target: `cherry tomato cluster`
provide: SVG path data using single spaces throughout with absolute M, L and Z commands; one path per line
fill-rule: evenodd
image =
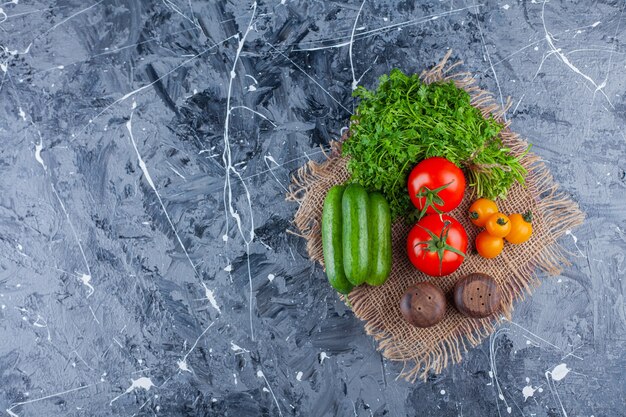
M 499 210 L 495 202 L 484 198 L 480 198 L 473 203 L 469 209 L 469 218 L 474 225 L 485 228 L 477 236 L 475 242 L 475 246 L 478 253 L 485 258 L 495 258 L 501 253 L 504 247 L 504 239 L 513 244 L 520 244 L 527 241 L 530 237 L 532 233 L 532 214 L 530 211 L 524 214 L 516 213 L 507 216 L 499 212 Z
M 408 185 L 409 197 L 420 212 L 420 219 L 409 233 L 407 240 L 407 251 L 409 259 L 416 268 L 426 274 L 439 277 L 451 274 L 460 266 L 464 259 L 467 251 L 468 241 L 467 233 L 461 224 L 451 216 L 443 214 L 457 208 L 463 198 L 466 184 L 465 178 L 461 169 L 447 159 L 439 157 L 434 157 L 423 160 L 409 174 Z

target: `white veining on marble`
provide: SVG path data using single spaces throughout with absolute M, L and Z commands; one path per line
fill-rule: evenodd
M 10 407 L 5 410 L 11 417 L 21 417 L 12 411 L 15 408 L 19 406 L 33 403 L 38 402 L 52 398 L 61 396 L 86 389 L 95 385 L 96 384 L 90 384 L 92 385 L 87 385 L 74 388 L 60 392 L 54 393 L 46 396 L 25 401 L 22 402 L 12 403 Z
M 169 161 L 166 161 L 171 171 L 175 173 L 175 174 L 181 178 L 186 181 L 186 177 L 179 172 L 179 171 L 175 169 Z
M 257 370 L 257 377 L 262 378 L 264 381 L 270 393 L 273 398 L 275 403 L 278 410 L 279 415 L 282 417 L 282 411 L 279 404 L 277 399 L 267 379 L 264 374 L 261 370 Z
M 202 284 L 205 290 L 205 296 L 206 298 L 214 309 L 218 311 L 217 312 L 221 314 L 221 311 L 219 306 L 217 303 L 213 290 L 209 289 L 203 281 Z
M 533 332 L 517 323 L 513 321 L 507 320 L 505 319 L 508 323 L 513 325 L 522 330 L 526 333 L 530 335 L 534 338 L 557 350 L 567 354 L 579 360 L 583 360 L 583 358 L 579 356 L 573 354 L 573 352 L 566 352 L 563 348 L 559 347 Z M 526 343 L 531 344 L 532 343 Z
M 498 78 L 498 77 L 491 59 L 491 56 L 488 50 L 485 40 L 481 24 L 478 18 L 478 14 L 476 14 L 475 17 L 476 24 L 478 28 L 482 44 L 487 60 L 489 63 L 498 91 L 500 103 L 501 106 L 504 110 L 505 106 L 502 91 Z M 503 116 L 505 121 L 507 120 L 506 112 L 503 112 Z M 475 7 L 477 7 L 475 0 L 472 0 Z
M 28 321 L 33 319 L 29 316 L 36 315 L 35 319 L 31 323 L 33 327 L 41 328 L 45 328 L 47 333 L 47 341 L 50 342 L 52 341 L 50 331 L 48 325 L 47 320 L 38 313 L 33 312 L 33 313 L 23 308 L 19 308 L 15 308 L 25 313 L 30 317 L 22 317 Z
M 87 287 L 89 291 L 88 295 L 87 293 L 87 298 L 88 298 L 93 294 L 95 290 L 94 287 L 90 284 L 91 278 L 92 278 L 90 274 L 80 274 L 79 279 L 83 285 Z
M 288 192 L 288 189 L 284 186 L 282 182 L 278 180 L 278 179 L 273 171 L 273 168 L 276 168 L 280 166 L 276 161 L 271 154 L 268 154 L 263 157 L 265 165 L 266 165 L 268 169 L 267 172 L 269 172 L 275 180 L 285 192 Z M 275 166 L 271 167 L 268 162 L 272 162 Z
M 522 393 L 524 397 L 524 403 L 529 398 L 534 396 L 534 394 L 538 389 L 537 387 L 533 387 L 530 383 L 530 378 L 527 377 L 526 380 L 527 385 L 523 387 L 522 392 Z
M 129 135 L 129 137 L 136 154 L 140 168 L 143 173 L 146 180 L 154 192 L 157 198 L 165 216 L 176 237 L 178 242 L 186 257 L 189 263 L 192 267 L 196 275 L 199 276 L 196 266 L 193 262 L 183 242 L 178 233 L 161 197 L 149 172 L 146 164 L 139 151 L 134 138 L 132 123 L 134 111 L 136 104 L 134 101 L 132 106 L 133 110 L 130 115 L 129 119 L 125 125 Z
M 90 283 L 92 276 L 91 269 L 88 261 L 81 241 L 75 228 L 71 218 L 62 200 L 59 195 L 53 182 L 50 179 L 50 186 L 66 218 L 80 251 L 87 273 L 75 274 L 84 286 L 88 287 L 88 293 L 86 297 L 87 299 L 94 293 L 95 289 Z M 47 167 L 41 155 L 44 148 L 43 143 L 43 139 L 40 131 L 31 118 L 30 123 L 36 130 L 39 140 L 39 141 L 35 146 L 35 159 L 42 167 L 44 171 L 44 174 L 47 174 Z M 20 116 L 26 121 L 26 115 L 21 106 L 19 108 Z
M 541 15 L 541 19 L 545 35 L 545 38 L 551 50 L 548 56 L 552 54 L 556 54 L 566 66 L 592 84 L 595 88 L 595 92 L 601 92 L 613 109 L 614 107 L 611 101 L 604 91 L 605 83 L 600 85 L 588 75 L 584 73 L 569 60 L 567 56 L 563 53 L 561 49 L 555 46 L 553 37 L 547 28 L 545 18 L 545 6 L 548 0 L 544 0 L 542 6 Z
M 126 391 L 114 398 L 110 402 L 110 406 L 121 397 L 139 389 L 149 391 L 153 387 L 157 387 L 153 383 L 151 379 L 147 377 L 141 377 L 133 381 L 131 378 L 131 384 L 126 390 Z
M 553 381 L 559 381 L 563 379 L 568 374 L 570 370 L 565 363 L 561 363 L 553 368 L 549 373 Z
M 572 255 L 577 257 L 584 258 L 588 260 L 593 260 L 603 264 L 603 260 L 591 257 L 590 257 L 585 253 L 582 251 L 578 244 L 578 238 L 577 236 L 573 234 L 571 230 L 566 230 L 565 234 L 571 237 L 573 241 L 575 247 L 578 252 L 578 254 L 574 253 Z
M 233 81 L 236 76 L 237 65 L 247 37 L 252 28 L 257 8 L 256 0 L 252 5 L 252 11 L 249 22 L 244 33 L 241 37 L 237 34 L 235 38 L 239 39 L 237 50 L 235 55 L 230 73 L 226 103 L 226 114 L 224 124 L 224 132 L 223 136 L 224 144 L 224 150 L 222 156 L 225 171 L 225 175 L 223 196 L 225 215 L 225 224 L 226 236 L 229 229 L 229 214 L 235 221 L 240 235 L 245 245 L 248 277 L 249 285 L 249 321 L 251 338 L 254 342 L 254 330 L 252 317 L 253 313 L 253 291 L 250 261 L 250 245 L 255 238 L 254 227 L 254 218 L 250 193 L 241 175 L 233 165 L 230 143 L 230 121 L 232 109 L 231 104 Z M 234 207 L 231 178 L 231 173 L 239 180 L 244 189 L 248 209 L 250 227 L 248 233 L 248 237 L 244 232 L 241 217 Z
M 293 162 L 300 161 L 304 159 L 310 160 L 310 157 L 324 153 L 325 154 L 329 149 L 322 148 L 312 152 L 306 153 L 305 155 L 297 157 L 281 163 L 275 161 L 271 161 L 276 163 L 276 166 L 270 167 L 269 168 L 245 177 L 244 176 L 244 180 L 248 180 L 270 172 L 276 169 L 284 166 Z M 266 166 L 268 165 L 266 162 Z
M 500 328 L 495 332 L 490 335 L 489 344 L 489 353 L 490 367 L 489 376 L 493 379 L 495 387 L 497 391 L 497 395 L 498 399 L 504 402 L 506 409 L 509 414 L 511 413 L 512 409 L 509 405 L 507 399 L 505 398 L 503 390 L 502 390 L 498 376 L 496 362 L 496 356 L 497 350 L 495 347 L 495 343 L 497 338 L 500 334 L 507 333 L 508 329 L 504 328 Z M 497 409 L 499 415 L 501 415 L 499 402 L 500 401 L 496 400 Z
M 361 79 L 365 75 L 365 71 L 358 80 L 356 78 L 353 60 L 353 54 L 352 49 L 353 51 L 354 36 L 359 18 L 360 15 L 366 0 L 363 0 L 356 16 L 352 30 L 350 39 L 349 44 L 349 58 L 352 76 L 353 81 L 352 82 L 352 90 L 356 90 L 357 86 Z
M 95 3 L 85 8 L 80 10 L 66 18 L 57 23 L 47 30 L 40 35 L 39 35 L 35 38 L 38 39 L 44 37 L 57 28 L 70 20 L 74 18 L 95 7 L 104 2 L 104 0 L 100 0 Z
M 116 48 L 107 48 L 102 52 L 91 55 L 83 59 L 73 61 L 55 65 L 32 72 L 31 76 L 36 76 L 50 72 L 50 71 L 67 69 L 68 67 L 80 64 L 88 63 L 99 57 L 116 54 L 117 53 L 153 42 L 160 42 L 164 39 L 160 36 L 148 38 L 140 42 L 134 43 Z M 185 29 L 177 31 L 169 32 L 168 36 L 172 36 L 185 33 L 200 30 L 196 27 Z
M 177 361 L 177 365 L 180 370 L 186 372 L 194 372 L 189 367 L 187 360 L 188 357 L 197 346 L 197 345 L 199 341 L 214 324 L 216 322 L 211 322 L 211 324 L 206 328 L 203 331 L 198 337 L 192 346 L 186 353 L 181 360 Z
M 106 106 L 88 121 L 89 122 L 79 129 L 77 133 L 72 135 L 73 138 L 80 134 L 85 133 L 87 128 L 93 124 L 93 122 L 116 105 L 151 87 L 162 80 L 175 72 L 187 64 L 195 60 L 199 57 L 204 55 L 213 49 L 236 37 L 236 35 L 233 35 L 203 50 L 197 54 L 184 61 L 183 62 L 153 81 L 128 93 L 117 99 L 110 104 Z
M 92 307 L 90 306 L 88 306 L 89 309 L 95 322 L 99 324 L 101 324 L 97 317 L 96 316 L 96 315 Z
M 243 354 L 245 353 L 249 353 L 249 350 L 246 349 L 241 347 L 233 342 L 233 341 L 230 342 L 231 346 L 231 350 L 235 352 L 235 355 Z
M 78 277 L 82 284 L 87 287 L 89 292 L 86 297 L 88 298 L 94 293 L 95 289 L 90 283 L 92 276 L 91 269 L 86 256 L 81 240 L 78 235 L 75 228 L 70 216 L 66 209 L 64 204 L 59 195 L 54 185 L 51 182 L 51 187 L 54 194 L 58 201 L 71 229 L 77 244 L 87 270 L 87 273 L 81 273 Z
M 551 371 L 546 371 L 545 374 L 546 381 L 551 393 L 557 402 L 560 407 L 560 412 L 563 417 L 567 417 L 568 415 L 565 409 L 559 394 L 556 388 L 555 382 L 560 381 L 567 376 L 570 370 L 564 362 L 554 367 Z
M 181 16 L 186 20 L 190 22 L 196 27 L 200 29 L 200 25 L 199 24 L 196 20 L 189 17 L 185 14 L 182 11 L 177 5 L 170 0 L 162 0 L 163 2 L 166 6 L 167 7 L 175 12 Z M 191 5 L 189 5 L 190 7 L 191 9 Z M 191 10 L 192 12 L 193 14 L 193 10 Z
M 321 89 L 337 104 L 348 113 L 351 114 L 353 113 L 346 107 L 325 88 L 312 76 L 294 61 L 270 43 L 266 41 L 266 44 L 274 51 L 287 60 L 312 81 Z M 348 43 L 344 44 L 347 45 Z
M 43 140 L 40 135 L 39 140 L 39 141 L 35 146 L 35 158 L 38 163 L 43 167 L 44 171 L 47 171 L 47 167 L 41 156 L 41 153 L 43 149 Z
M 525 96 L 526 93 L 523 93 L 518 101 L 516 105 L 511 113 L 513 115 L 515 115 L 520 104 Z
M 428 22 L 437 20 L 440 18 L 456 14 L 460 12 L 479 7 L 484 6 L 484 4 L 474 4 L 474 5 L 425 16 L 398 23 L 392 24 L 378 28 L 360 32 L 360 33 L 354 35 L 354 39 L 361 40 L 369 38 L 391 30 L 400 30 L 403 28 Z M 340 40 L 341 42 L 331 45 L 296 48 L 292 50 L 293 52 L 312 51 L 327 49 L 339 48 L 350 44 L 350 36 L 345 37 L 325 38 L 322 40 L 313 40 L 308 42 L 300 42 L 299 45 L 312 43 L 326 42 L 336 40 Z
M 277 127 L 278 127 L 273 121 L 261 113 L 243 105 L 239 105 L 237 106 L 233 106 L 230 108 L 232 113 L 232 110 L 239 109 L 244 109 L 249 111 L 268 121 L 272 126 Z

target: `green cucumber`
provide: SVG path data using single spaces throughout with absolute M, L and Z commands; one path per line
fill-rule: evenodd
M 334 186 L 328 192 L 324 201 L 322 219 L 322 242 L 325 268 L 328 279 L 332 287 L 339 292 L 343 294 L 347 294 L 352 290 L 353 286 L 346 278 L 343 262 L 342 231 L 342 198 L 345 187 L 341 186 Z
M 356 286 L 364 283 L 368 275 L 369 269 L 369 237 L 368 228 L 369 206 L 369 200 L 367 192 L 361 185 L 356 184 L 352 184 L 347 186 L 343 193 L 342 202 L 343 225 L 342 223 L 343 263 L 346 277 L 352 284 Z
M 376 286 L 384 284 L 391 270 L 392 249 L 391 246 L 391 217 L 389 204 L 381 193 L 376 192 L 369 195 L 369 230 L 370 244 L 369 261 L 370 265 L 369 272 L 366 281 L 367 284 Z

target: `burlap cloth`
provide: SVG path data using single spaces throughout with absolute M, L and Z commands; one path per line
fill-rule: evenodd
M 473 240 L 480 230 L 470 223 L 467 214 L 468 207 L 475 198 L 470 188 L 459 207 L 450 214 L 462 223 L 468 233 L 471 248 L 461 267 L 454 274 L 439 278 L 430 277 L 416 270 L 408 260 L 405 240 L 411 226 L 400 219 L 392 225 L 393 256 L 391 273 L 386 283 L 378 288 L 364 285 L 355 288 L 348 297 L 355 315 L 365 322 L 365 331 L 376 340 L 383 355 L 390 360 L 405 362 L 399 377 L 412 381 L 419 377 L 425 380 L 430 372 L 439 373 L 450 363 L 458 363 L 467 349 L 477 345 L 494 331 L 494 326 L 504 318 L 510 319 L 513 303 L 528 294 L 539 284 L 538 270 L 553 275 L 558 274 L 567 261 L 556 240 L 568 230 L 582 223 L 584 216 L 575 203 L 559 190 L 547 168 L 537 155 L 528 152 L 521 160 L 528 173 L 525 187 L 515 184 L 509 191 L 507 199 L 497 201 L 500 210 L 505 213 L 533 211 L 533 234 L 529 241 L 520 245 L 507 244 L 501 255 L 495 259 L 484 259 L 473 250 Z M 473 319 L 464 317 L 449 303 L 443 322 L 432 327 L 423 329 L 410 326 L 401 315 L 398 302 L 408 286 L 417 282 L 429 281 L 448 293 L 460 277 L 473 272 L 481 272 L 494 276 L 502 291 L 502 309 L 497 318 Z M 345 159 L 340 154 L 341 142 L 334 142 L 326 160 L 320 163 L 310 161 L 294 175 L 287 199 L 301 204 L 293 220 L 299 235 L 307 240 L 307 248 L 310 259 L 323 265 L 323 259 L 320 228 L 323 202 L 328 189 L 349 179 Z M 449 52 L 438 65 L 420 75 L 425 83 L 452 80 L 472 96 L 471 103 L 485 115 L 492 115 L 507 126 L 500 134 L 503 143 L 519 156 L 529 147 L 503 120 L 504 110 L 496 102 L 492 94 L 477 87 L 471 74 L 451 71 L 462 63 L 448 64 Z

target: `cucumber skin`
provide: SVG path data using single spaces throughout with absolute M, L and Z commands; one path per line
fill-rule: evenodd
M 347 279 L 344 270 L 343 260 L 342 225 L 342 198 L 345 186 L 334 186 L 328 192 L 324 201 L 322 219 L 322 240 L 324 261 L 326 272 L 329 282 L 334 289 L 340 293 L 347 294 L 352 290 L 353 286 Z
M 367 192 L 361 185 L 355 184 L 349 184 L 343 192 L 342 205 L 343 222 L 342 226 L 343 258 L 344 269 L 347 280 L 356 286 L 364 283 L 369 273 L 369 235 L 368 231 L 369 205 L 369 198 Z
M 392 254 L 391 237 L 391 219 L 390 208 L 388 203 L 382 194 L 376 192 L 369 195 L 369 205 L 370 207 L 369 218 L 370 253 L 369 258 L 370 268 L 366 283 L 375 286 L 384 284 L 391 271 Z

